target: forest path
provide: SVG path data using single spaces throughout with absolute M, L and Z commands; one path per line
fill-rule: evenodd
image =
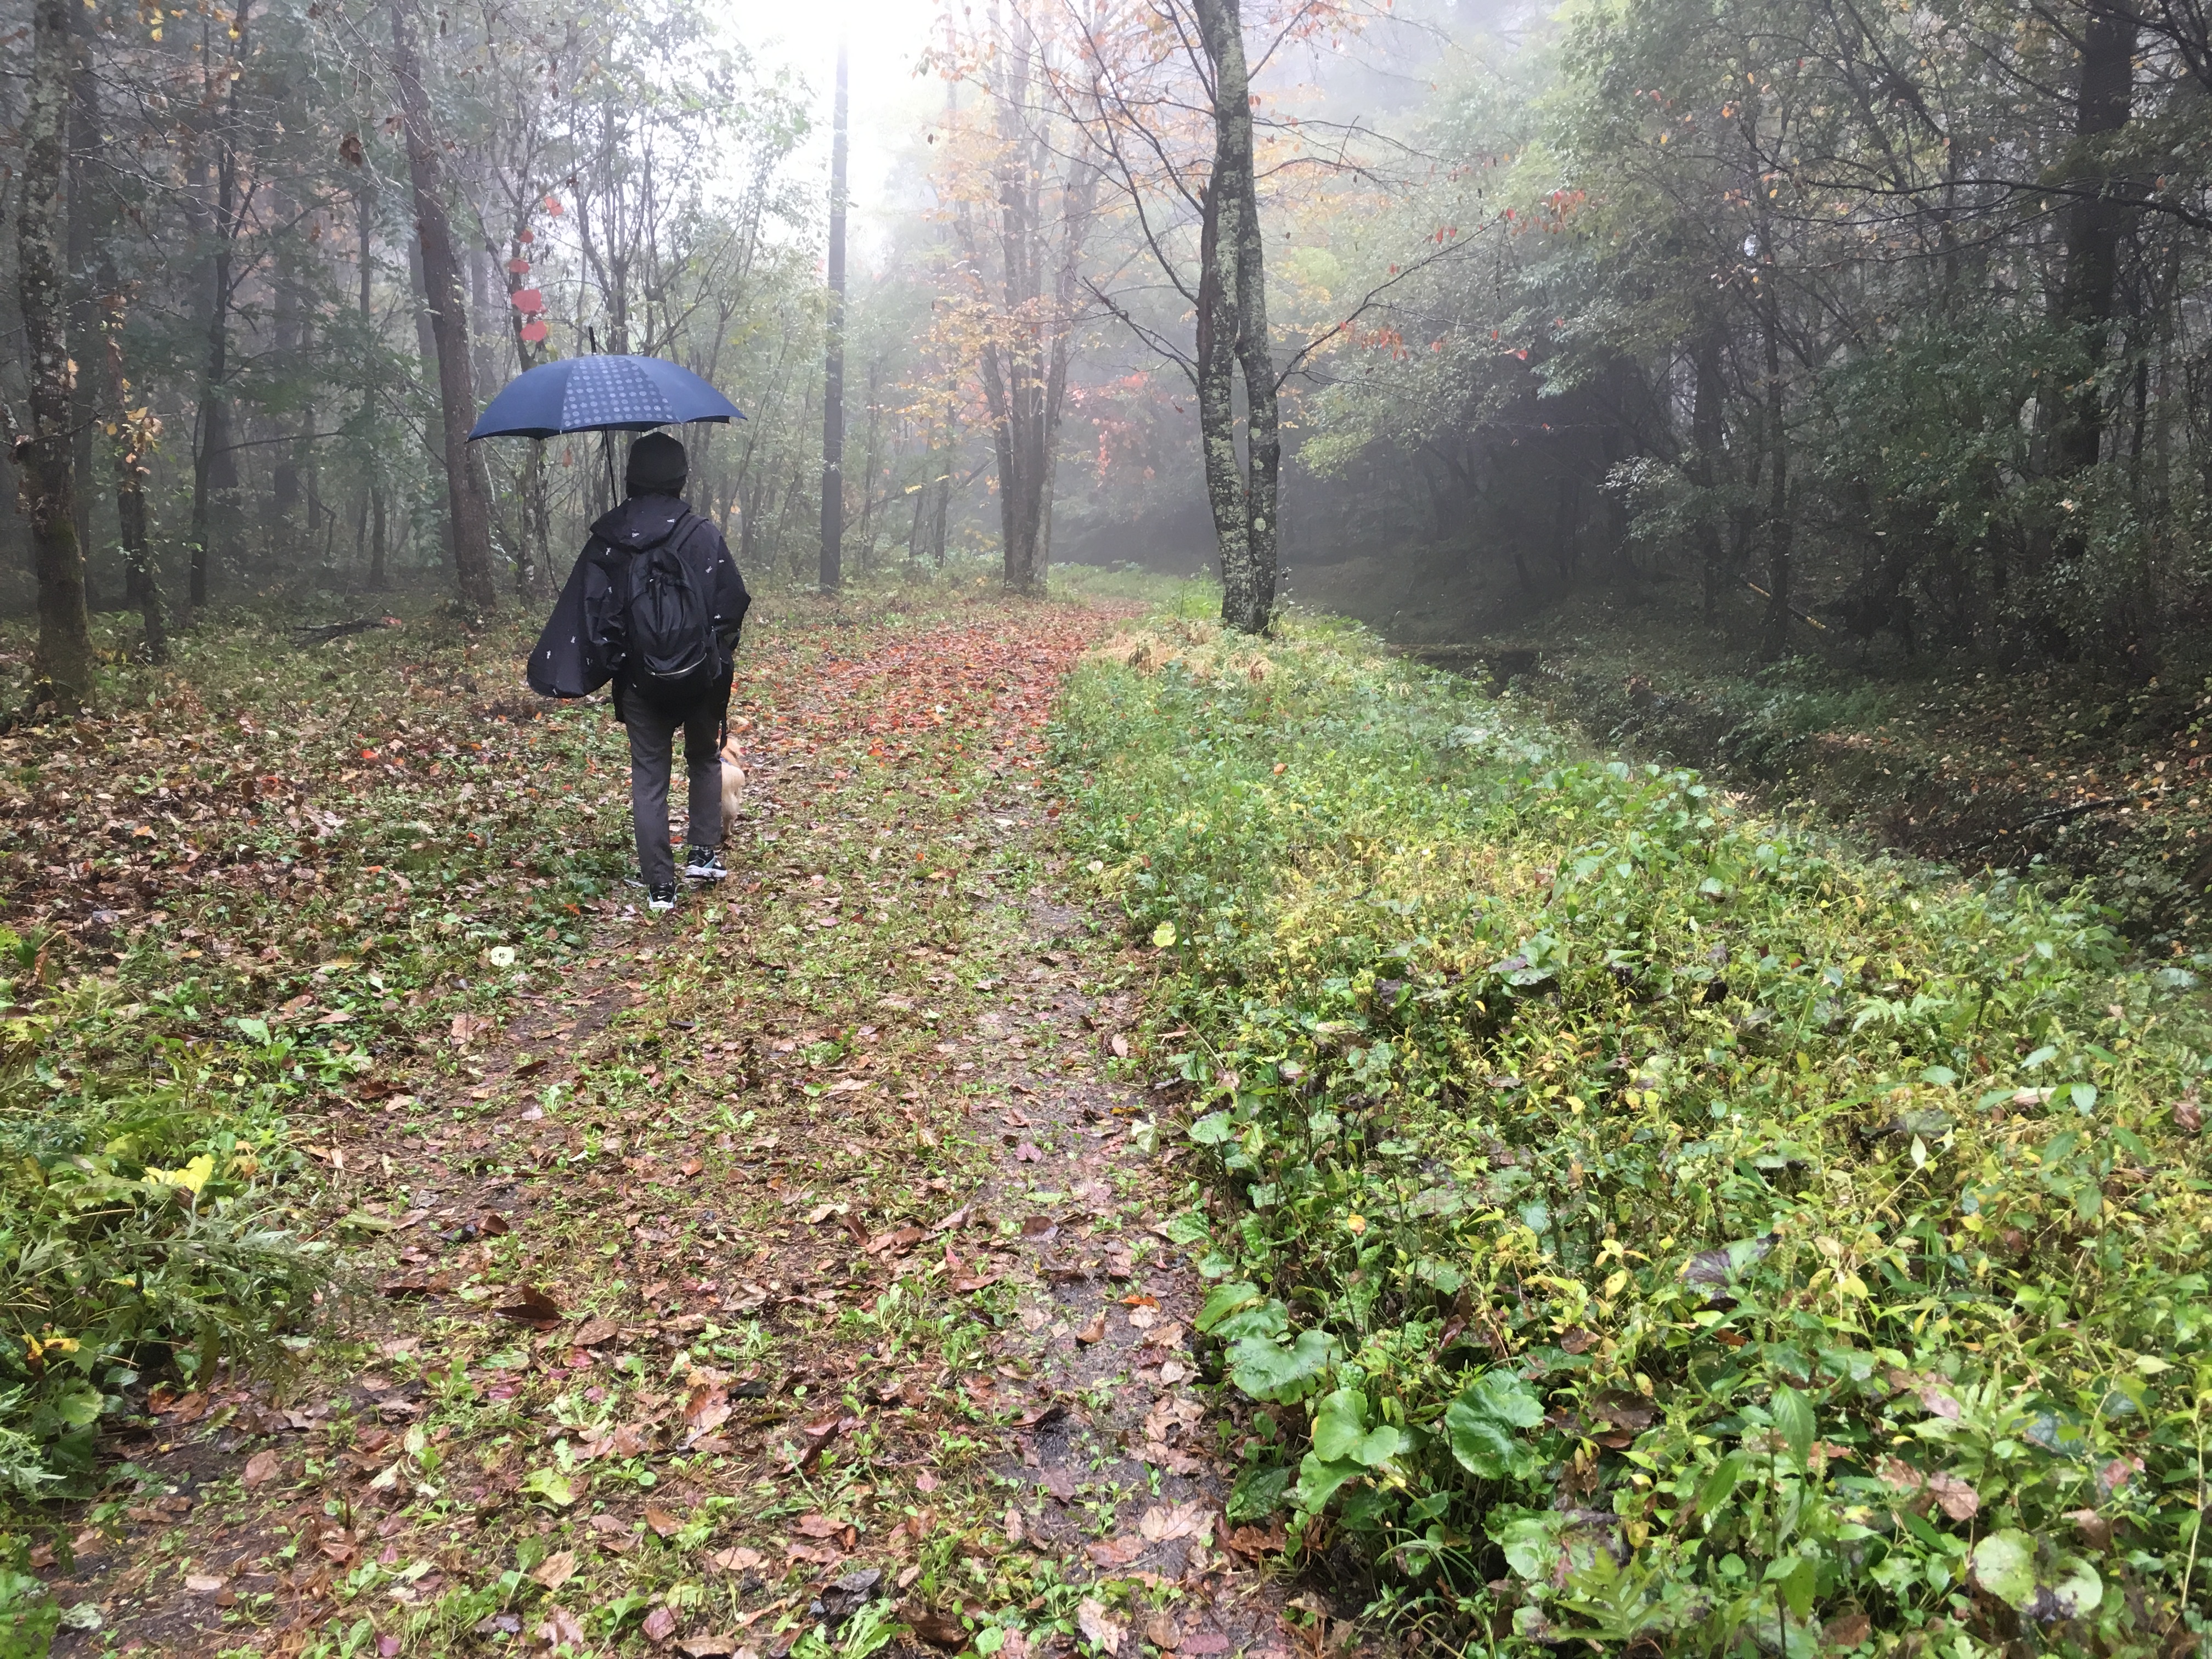
M 1203 1288 L 1164 1230 L 1189 1194 L 1151 1145 L 1144 1089 L 1107 1075 L 1142 995 L 1141 957 L 1068 899 L 1051 840 L 1041 732 L 1061 677 L 1109 618 L 1076 606 L 992 607 L 927 620 L 804 629 L 744 676 L 750 805 L 728 840 L 733 879 L 657 919 L 611 899 L 561 983 L 520 989 L 502 1024 L 457 1018 L 441 1072 L 374 1081 L 315 1133 L 371 1295 L 307 1376 L 164 1401 L 159 1434 L 132 1449 L 144 1496 L 92 1514 L 58 1600 L 100 1610 L 100 1630 L 64 1630 L 56 1650 L 326 1655 L 506 1652 L 866 1655 L 883 1650 L 1265 1655 L 1296 1640 L 1261 1559 L 1281 1543 L 1221 1518 L 1238 1431 L 1199 1382 L 1186 1336 Z

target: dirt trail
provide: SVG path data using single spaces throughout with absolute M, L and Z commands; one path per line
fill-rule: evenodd
M 602 905 L 585 963 L 556 983 L 524 985 L 499 1029 L 457 1020 L 450 1053 L 416 1074 L 372 1079 L 312 1133 L 371 1295 L 304 1375 L 165 1401 L 152 1432 L 121 1449 L 139 1480 L 131 1498 L 88 1510 L 74 1560 L 40 1564 L 71 1620 L 55 1650 L 329 1655 L 472 1652 L 866 1655 L 896 1647 L 1030 1650 L 1267 1654 L 1296 1640 L 1264 1564 L 1281 1541 L 1221 1519 L 1238 1430 L 1200 1382 L 1188 1334 L 1202 1286 L 1164 1229 L 1182 1201 L 1173 1163 L 1151 1152 L 1146 1089 L 1108 1077 L 1138 1012 L 1142 969 L 1113 927 L 1069 902 L 1053 844 L 1039 731 L 1059 681 L 1103 617 L 1060 606 L 919 626 L 803 629 L 747 674 L 738 708 L 752 720 L 748 816 L 729 841 L 735 879 L 656 920 L 619 895 Z

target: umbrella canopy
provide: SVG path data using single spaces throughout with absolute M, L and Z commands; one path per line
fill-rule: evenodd
M 685 368 L 656 358 L 634 356 L 588 356 L 544 363 L 514 379 L 493 398 L 470 434 L 471 440 L 501 435 L 520 435 L 539 439 L 582 431 L 642 431 L 665 425 L 745 419 L 743 412 L 701 378 Z

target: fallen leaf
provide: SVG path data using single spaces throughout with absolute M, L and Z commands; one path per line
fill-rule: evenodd
M 1078 1604 L 1077 1624 L 1083 1635 L 1109 1656 L 1118 1654 L 1122 1642 L 1128 1632 L 1127 1626 L 1111 1618 L 1102 1603 L 1093 1598 L 1085 1597 Z
M 225 1588 L 226 1581 L 219 1577 L 200 1574 L 192 1574 L 186 1577 L 185 1583 L 187 1589 L 196 1594 L 210 1595 L 220 1591 Z
M 1211 1530 L 1212 1515 L 1208 1506 L 1200 1502 L 1184 1502 L 1169 1507 L 1155 1506 L 1146 1509 L 1139 1519 L 1139 1529 L 1145 1540 L 1153 1542 L 1200 1536 Z
M 1971 1520 L 1978 1511 L 1981 1501 L 1978 1492 L 1968 1482 L 1953 1474 L 1939 1473 L 1927 1476 L 1926 1486 L 1944 1514 L 1953 1521 Z
M 1277 1516 L 1265 1530 L 1249 1525 L 1230 1530 L 1222 1540 L 1225 1548 L 1255 1561 L 1267 1554 L 1279 1553 L 1286 1547 L 1287 1536 L 1283 1522 Z M 1186 1651 L 1200 1651 L 1187 1645 Z
M 499 1316 L 548 1329 L 561 1322 L 562 1315 L 558 1304 L 541 1289 L 525 1285 L 518 1291 L 516 1301 L 495 1309 Z
M 273 1449 L 264 1449 L 252 1455 L 246 1462 L 240 1478 L 246 1486 L 258 1486 L 274 1478 L 281 1472 L 282 1462 L 280 1454 Z
M 2080 1509 L 2065 1513 L 2064 1518 L 2070 1522 L 2086 1542 L 2099 1549 L 2108 1547 L 2112 1539 L 2112 1522 L 2094 1509 Z
M 741 1545 L 713 1553 L 708 1558 L 708 1563 L 718 1570 L 727 1572 L 738 1572 L 752 1571 L 763 1565 L 766 1559 L 761 1552 Z
M 684 1524 L 681 1519 L 664 1510 L 648 1506 L 644 1512 L 644 1519 L 649 1529 L 658 1536 L 665 1538 L 681 1530 Z
M 966 1627 L 956 1615 L 928 1607 L 911 1604 L 902 1609 L 901 1617 L 918 1638 L 933 1646 L 956 1650 L 967 1646 L 969 1638 Z
M 465 1046 L 493 1026 L 494 1022 L 488 1017 L 461 1012 L 454 1017 L 450 1028 L 452 1039 L 458 1045 Z
M 1087 1345 L 1095 1344 L 1103 1340 L 1105 1334 L 1106 1325 L 1105 1315 L 1103 1310 L 1092 1317 L 1091 1322 L 1075 1333 L 1076 1340 L 1080 1343 Z
M 615 1340 L 620 1334 L 620 1327 L 614 1322 L 602 1316 L 593 1316 L 580 1326 L 574 1334 L 572 1340 L 576 1346 L 588 1349 L 600 1346 Z
M 1010 1504 L 1005 1512 L 1003 1522 L 1003 1529 L 1010 1545 L 1018 1547 L 1024 1542 L 1025 1534 L 1024 1518 L 1018 1507 Z
M 1125 1534 L 1086 1546 L 1085 1553 L 1096 1565 L 1110 1570 L 1124 1566 L 1143 1554 L 1148 1547 L 1142 1538 L 1134 1534 Z
M 1850 1650 L 1863 1643 L 1872 1631 L 1872 1619 L 1865 1613 L 1852 1613 L 1839 1617 L 1829 1622 L 1822 1630 L 1823 1646 L 1837 1650 Z
M 548 1556 L 532 1572 L 531 1577 L 550 1592 L 556 1591 L 574 1576 L 577 1563 L 574 1553 L 570 1550 L 562 1550 Z
M 1171 1612 L 1164 1607 L 1156 1609 L 1147 1617 L 1142 1628 L 1142 1633 L 1146 1641 L 1164 1652 L 1176 1651 L 1180 1644 L 1180 1629 Z
M 1043 1155 L 1036 1146 L 1024 1139 L 1017 1146 L 1014 1156 L 1017 1161 L 1031 1162 L 1042 1162 Z
M 664 1604 L 654 1607 L 648 1613 L 641 1626 L 642 1632 L 649 1642 L 657 1646 L 665 1645 L 673 1636 L 677 1628 L 677 1620 L 671 1609 Z
M 583 1627 L 574 1615 L 560 1607 L 550 1607 L 545 1619 L 533 1632 L 534 1638 L 546 1646 L 582 1648 L 586 1641 Z
M 680 1640 L 677 1644 L 677 1650 L 690 1659 L 726 1659 L 738 1652 L 737 1638 L 717 1635 L 709 1635 Z
M 843 1529 L 844 1524 L 818 1513 L 810 1513 L 800 1517 L 793 1525 L 793 1530 L 803 1536 L 821 1540 L 836 1537 Z

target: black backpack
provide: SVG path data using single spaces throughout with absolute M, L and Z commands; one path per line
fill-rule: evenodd
M 720 653 L 705 600 L 682 556 L 679 544 L 689 537 L 690 523 L 680 523 L 670 538 L 631 555 L 625 606 L 626 666 L 629 683 L 659 702 L 702 691 L 720 676 Z

